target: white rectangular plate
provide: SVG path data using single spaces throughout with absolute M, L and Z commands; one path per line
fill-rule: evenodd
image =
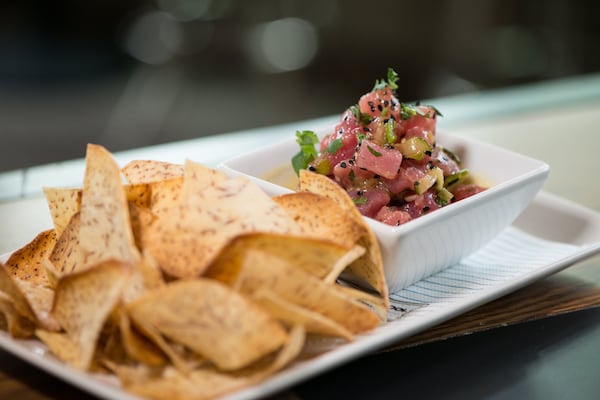
M 227 399 L 251 399 L 269 395 L 330 369 L 408 337 L 565 268 L 575 263 L 600 252 L 600 214 L 569 201 L 541 192 L 515 223 L 482 249 L 456 265 L 392 294 L 391 301 L 397 312 L 390 311 L 390 322 L 368 334 L 359 336 L 354 342 L 334 345 L 328 339 L 320 342 L 309 343 L 310 350 L 320 353 L 314 357 L 294 364 L 260 384 L 230 395 Z M 39 340 L 15 340 L 4 332 L 0 332 L 0 348 L 17 356 L 37 367 L 101 398 L 125 400 L 138 398 L 124 391 L 113 376 L 83 373 L 70 368 L 52 356 Z

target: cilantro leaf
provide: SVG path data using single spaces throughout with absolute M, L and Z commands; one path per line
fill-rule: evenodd
M 399 76 L 392 68 L 388 68 L 387 73 L 387 80 L 376 80 L 375 84 L 372 90 L 382 90 L 388 87 L 393 90 L 398 89 L 397 81 L 399 80 Z
M 365 113 L 362 113 L 358 105 L 354 105 L 350 107 L 350 109 L 354 117 L 364 126 L 368 125 L 371 121 L 372 120 L 370 115 Z
M 341 138 L 336 138 L 338 139 L 335 139 L 329 143 L 326 150 L 329 154 L 333 154 L 337 152 L 342 146 L 343 143 Z
M 392 68 L 388 68 L 387 72 L 387 76 L 388 86 L 392 89 L 394 90 L 398 88 L 397 81 L 399 80 L 399 76 L 398 75 Z
M 296 131 L 296 139 L 297 143 L 301 146 L 301 148 L 304 146 L 309 146 L 312 150 L 313 148 L 315 155 L 316 157 L 316 150 L 314 150 L 314 146 L 314 145 L 318 143 L 318 138 L 316 134 L 312 131 L 308 130 L 304 130 L 302 131 Z
M 415 104 L 405 103 L 400 103 L 401 113 L 400 111 L 401 117 L 404 121 L 405 120 L 417 115 L 423 116 L 427 115 L 421 111 Z
M 348 173 L 348 178 L 350 181 L 354 183 L 355 179 L 355 175 L 354 170 L 350 170 L 349 175 Z
M 368 149 L 370 153 L 376 157 L 381 157 L 382 155 L 382 153 L 377 151 L 378 150 L 373 149 L 371 146 L 367 145 L 367 149 Z
M 304 130 L 306 131 L 296 131 L 296 140 L 300 147 L 300 151 L 293 156 L 291 161 L 294 171 L 298 175 L 300 169 L 306 169 L 311 162 L 314 161 L 317 156 L 317 152 L 315 146 L 318 142 L 318 136 L 312 131 Z
M 400 103 L 401 112 L 400 112 L 402 120 L 408 119 L 416 115 L 419 115 L 428 118 L 434 118 L 429 112 L 425 113 L 418 107 L 418 103 L 415 104 L 411 103 Z M 435 114 L 439 115 L 439 116 L 443 117 L 443 115 L 438 109 L 433 106 L 429 105 L 424 105 L 434 110 Z

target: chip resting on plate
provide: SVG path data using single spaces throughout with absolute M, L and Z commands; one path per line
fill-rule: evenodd
M 373 231 L 366 226 L 366 223 L 352 200 L 344 190 L 336 183 L 324 175 L 306 170 L 300 170 L 299 175 L 299 190 L 320 194 L 336 202 L 344 211 L 345 215 L 357 223 L 365 226 L 366 231 L 357 244 L 363 245 L 367 250 L 366 254 L 349 266 L 349 271 L 357 277 L 368 284 L 379 293 L 381 297 L 386 303 L 386 308 L 389 308 L 388 289 L 385 278 L 381 253 L 377 239 Z
M 387 293 L 378 274 L 377 244 L 363 221 L 344 211 L 344 200 L 333 190 L 309 193 L 312 183 L 305 183 L 304 191 L 273 198 L 246 177 L 230 177 L 223 172 L 189 160 L 179 164 L 148 160 L 132 161 L 120 169 L 111 153 L 102 146 L 90 144 L 87 149 L 81 187 L 43 188 L 53 224 L 0 264 L 0 325 L 13 336 L 42 341 L 57 359 L 77 369 L 116 376 L 126 391 L 155 399 L 212 398 L 256 384 L 305 356 L 306 335 L 332 337 L 335 342 L 347 342 L 385 322 L 385 300 L 367 292 L 342 285 L 338 280 L 345 269 L 362 271 L 360 276 L 382 293 Z

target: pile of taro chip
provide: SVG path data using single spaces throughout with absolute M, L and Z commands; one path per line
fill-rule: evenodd
M 125 390 L 151 398 L 211 398 L 254 385 L 303 356 L 308 337 L 332 337 L 345 342 L 384 323 L 388 300 L 377 240 L 344 191 L 325 177 L 302 170 L 298 192 L 272 198 L 244 176 L 232 178 L 219 171 L 188 161 L 183 165 L 154 161 L 132 161 L 121 169 L 105 147 L 88 144 L 83 188 L 44 188 L 54 228 L 41 233 L 0 266 L 0 324 L 14 337 L 40 339 L 58 359 L 79 370 L 116 375 Z M 375 290 L 367 292 L 340 283 L 339 276 L 343 271 L 361 279 Z

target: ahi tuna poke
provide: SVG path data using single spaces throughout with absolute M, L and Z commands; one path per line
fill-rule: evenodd
M 482 186 L 473 183 L 468 170 L 462 167 L 460 159 L 455 153 L 436 142 L 436 121 L 442 114 L 433 106 L 399 101 L 396 95 L 398 74 L 390 67 L 385 80 L 377 80 L 372 90 L 361 97 L 358 103 L 350 107 L 343 113 L 339 122 L 332 131 L 319 139 L 313 131 L 297 131 L 296 135 L 300 150 L 292 159 L 292 164 L 297 174 L 300 169 L 308 169 L 330 177 L 348 192 L 362 215 L 372 218 L 389 225 L 400 225 L 445 206 L 485 190 Z

